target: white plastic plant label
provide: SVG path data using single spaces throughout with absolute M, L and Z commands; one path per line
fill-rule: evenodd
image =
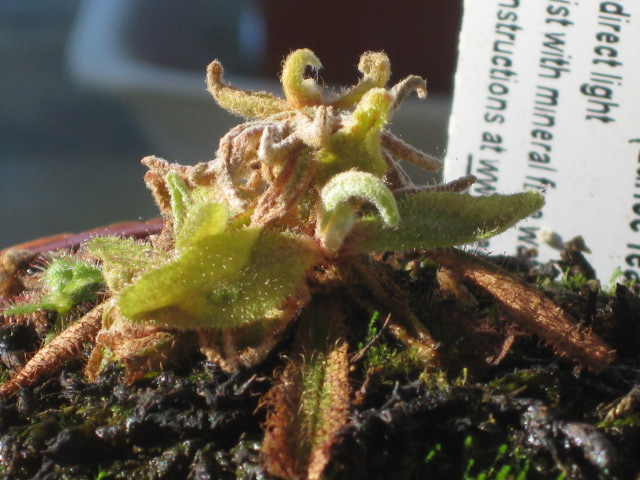
M 602 281 L 607 281 L 619 267 L 628 278 L 640 279 L 640 0 L 603 1 L 589 0 L 465 0 L 453 110 L 449 128 L 449 142 L 444 175 L 448 181 L 465 174 L 477 175 L 478 181 L 470 190 L 475 194 L 507 193 L 530 189 L 545 189 L 547 204 L 542 210 L 513 229 L 480 245 L 492 254 L 514 254 L 519 247 L 539 249 L 539 260 L 556 259 L 559 253 L 540 240 L 542 232 L 555 232 L 566 241 L 581 234 L 592 253 L 587 255 Z

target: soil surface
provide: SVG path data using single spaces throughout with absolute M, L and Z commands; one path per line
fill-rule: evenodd
M 516 334 L 512 345 L 493 363 L 476 360 L 487 349 L 481 345 L 494 329 L 504 328 L 489 319 L 496 306 L 469 287 L 469 292 L 477 301 L 470 306 L 460 298 L 442 294 L 433 266 L 397 269 L 397 281 L 413 293 L 417 310 L 430 310 L 429 329 L 446 345 L 447 371 L 370 374 L 365 386 L 359 378 L 349 423 L 340 433 L 325 472 L 326 478 L 392 479 L 459 478 L 470 479 L 640 479 L 640 298 L 632 286 L 617 284 L 603 289 L 591 276 L 582 256 L 565 261 L 555 265 L 538 265 L 527 258 L 494 259 L 540 287 L 585 326 L 592 329 L 617 351 L 617 359 L 598 376 L 558 357 L 536 337 Z M 92 384 L 83 378 L 81 360 L 67 365 L 62 373 L 34 387 L 21 390 L 16 396 L 0 401 L 0 477 L 10 479 L 269 479 L 259 456 L 265 412 L 259 400 L 273 384 L 273 372 L 282 368 L 287 339 L 259 368 L 229 374 L 197 357 L 177 369 L 156 373 L 132 385 L 123 382 L 123 371 L 111 367 Z M 25 329 L 7 326 L 0 328 L 0 353 L 4 365 L 38 339 Z M 474 325 L 453 344 L 448 337 L 447 318 L 455 328 L 461 312 L 472 312 Z M 567 280 L 558 281 L 558 268 L 572 272 Z

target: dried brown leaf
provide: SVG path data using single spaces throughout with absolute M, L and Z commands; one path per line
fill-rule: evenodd
M 346 425 L 350 408 L 349 370 L 348 351 L 347 344 L 343 343 L 332 350 L 327 357 L 325 369 L 323 390 L 325 394 L 319 403 L 321 410 L 321 416 L 316 433 L 316 439 L 310 454 L 306 477 L 310 480 L 316 480 L 320 478 L 331 457 L 331 448 L 336 441 L 338 432 Z
M 615 357 L 615 352 L 593 332 L 579 326 L 573 318 L 559 307 L 556 303 L 537 288 L 515 277 L 505 270 L 476 256 L 453 249 L 448 250 L 435 250 L 426 252 L 427 256 L 443 267 L 447 268 L 455 275 L 482 288 L 500 303 L 503 313 L 528 332 L 537 335 L 554 348 L 557 354 L 567 357 L 596 372 L 604 370 Z
M 348 345 L 342 342 L 335 345 L 326 356 L 317 355 L 297 361 L 291 361 L 279 376 L 276 384 L 268 393 L 264 399 L 264 404 L 268 409 L 262 452 L 267 470 L 272 474 L 285 479 L 304 479 L 315 480 L 320 478 L 331 457 L 331 448 L 335 444 L 338 432 L 346 425 L 350 408 Z
M 192 335 L 171 331 L 154 326 L 145 326 L 133 325 L 122 317 L 112 302 L 107 302 L 109 306 L 105 312 L 104 324 L 109 326 L 100 331 L 96 337 L 96 344 L 85 369 L 85 373 L 89 379 L 94 380 L 104 366 L 103 362 L 106 352 L 109 361 L 118 361 L 124 365 L 126 374 L 125 382 L 133 382 L 142 378 L 149 372 L 161 370 L 177 363 L 195 351 L 195 343 Z
M 49 343 L 36 352 L 23 368 L 8 381 L 0 386 L 0 397 L 12 395 L 20 389 L 35 384 L 39 377 L 52 374 L 63 366 L 65 362 L 75 356 L 85 343 L 92 343 L 101 326 L 102 314 L 105 307 L 104 303 L 95 307 L 56 337 Z

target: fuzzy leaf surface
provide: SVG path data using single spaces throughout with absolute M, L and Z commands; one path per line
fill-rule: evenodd
M 332 253 L 338 250 L 341 246 L 345 237 L 349 234 L 356 218 L 357 205 L 351 204 L 352 200 L 358 200 L 372 203 L 377 209 L 383 222 L 387 226 L 395 227 L 400 219 L 395 198 L 392 193 L 385 185 L 383 180 L 370 173 L 349 170 L 334 176 L 323 188 L 320 194 L 322 202 L 316 236 L 327 251 Z
M 385 90 L 381 88 L 375 88 L 368 91 L 362 98 L 346 122 L 346 124 L 331 136 L 328 145 L 320 150 L 317 155 L 318 164 L 316 177 L 319 184 L 323 184 L 336 174 L 352 169 L 364 172 L 369 172 L 381 178 L 386 172 L 388 167 L 382 155 L 380 135 L 387 121 L 387 116 L 393 102 L 393 97 Z
M 114 292 L 119 292 L 129 284 L 134 276 L 168 260 L 167 253 L 154 248 L 148 243 L 128 238 L 109 237 L 94 237 L 87 245 L 87 250 L 102 261 L 102 273 L 110 290 Z
M 178 250 L 181 251 L 190 245 L 210 236 L 220 233 L 225 229 L 227 220 L 227 215 L 223 206 L 217 203 L 207 202 L 194 202 L 187 210 L 180 229 L 176 233 L 175 243 Z
M 258 228 L 246 228 L 242 230 L 225 232 L 202 239 L 194 244 L 176 259 L 154 270 L 145 273 L 132 285 L 122 292 L 119 303 L 122 314 L 134 322 L 148 322 L 164 327 L 186 329 L 209 327 L 233 327 L 265 318 L 289 296 L 303 277 L 305 270 L 317 260 L 317 254 L 307 242 L 271 231 L 264 231 Z
M 73 306 L 86 301 L 92 301 L 96 296 L 104 281 L 101 271 L 95 266 L 72 258 L 62 257 L 54 260 L 44 273 L 43 278 L 46 293 L 43 303 L 46 309 L 52 307 L 60 313 L 67 313 Z
M 322 103 L 322 98 L 320 89 L 314 80 L 310 78 L 305 78 L 304 74 L 307 67 L 317 70 L 322 67 L 321 63 L 314 53 L 308 49 L 299 49 L 290 53 L 284 62 L 281 78 L 281 81 L 286 98 L 290 105 L 296 108 L 318 105 Z
M 241 90 L 230 85 L 225 84 L 223 80 L 223 69 L 221 63 L 215 59 L 207 68 L 207 88 L 219 105 L 232 114 L 252 119 L 263 118 L 279 113 L 291 107 L 284 100 L 264 91 L 257 92 Z
M 494 195 L 482 197 L 474 197 L 468 194 L 449 192 L 430 191 L 398 196 L 398 207 L 401 219 L 397 228 L 384 228 L 380 220 L 374 217 L 363 218 L 354 225 L 352 232 L 345 242 L 345 248 L 348 253 L 363 253 L 381 251 L 398 251 L 418 248 L 423 249 L 460 245 L 473 242 L 499 234 L 544 206 L 544 198 L 540 193 L 531 191 L 509 195 Z

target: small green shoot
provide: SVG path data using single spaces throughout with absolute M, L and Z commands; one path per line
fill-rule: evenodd
M 473 436 L 467 436 L 464 441 L 464 450 L 467 461 L 464 473 L 463 480 L 526 480 L 531 467 L 530 461 L 527 455 L 521 452 L 517 449 L 510 451 L 508 444 L 500 444 L 490 465 L 486 468 L 476 473 L 476 456 L 479 450 L 474 446 L 475 442 Z
M 442 444 L 440 443 L 436 443 L 430 451 L 429 449 L 429 451 L 425 457 L 425 463 L 429 463 L 433 461 L 438 457 L 440 456 L 442 449 Z
M 18 303 L 4 310 L 3 315 L 25 315 L 40 310 L 49 310 L 64 314 L 70 312 L 73 307 L 81 303 L 94 301 L 99 293 L 103 288 L 104 281 L 101 268 L 70 257 L 60 257 L 53 260 L 44 273 L 41 280 L 43 295 L 41 299 L 34 302 L 22 304 Z

